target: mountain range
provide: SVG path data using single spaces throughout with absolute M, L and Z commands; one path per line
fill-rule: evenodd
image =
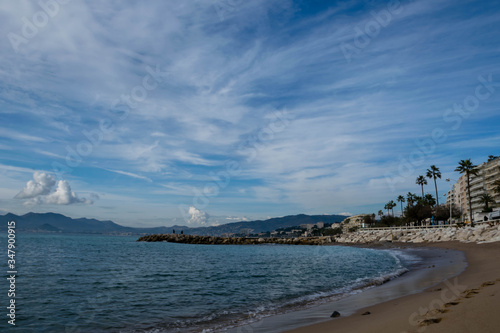
M 302 224 L 314 224 L 318 222 L 331 223 L 337 223 L 342 221 L 347 217 L 342 215 L 308 215 L 300 214 L 263 220 L 235 222 L 216 226 L 191 228 L 186 226 L 182 226 L 142 228 L 138 228 L 122 226 L 110 220 L 104 221 L 93 219 L 81 218 L 75 219 L 56 213 L 30 213 L 20 216 L 8 213 L 5 215 L 0 215 L 0 222 L 2 226 L 7 226 L 7 222 L 12 221 L 16 221 L 16 231 L 54 233 L 73 233 L 96 234 L 125 234 L 137 235 L 170 233 L 174 230 L 178 232 L 182 231 L 186 234 L 214 236 L 220 236 L 226 234 L 246 233 L 247 232 L 256 233 L 272 231 L 281 228 L 285 228 L 295 226 Z

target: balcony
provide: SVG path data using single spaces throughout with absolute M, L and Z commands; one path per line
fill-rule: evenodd
M 472 196 L 477 195 L 478 190 L 479 192 L 483 192 L 487 189 L 482 185 L 484 184 L 477 184 L 479 185 L 472 186 L 470 190 Z

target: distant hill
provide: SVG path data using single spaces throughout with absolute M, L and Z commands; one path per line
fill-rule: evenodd
M 298 215 L 294 215 L 264 220 L 249 221 L 235 222 L 213 227 L 189 228 L 178 226 L 172 227 L 178 230 L 183 230 L 185 234 L 201 235 L 220 236 L 227 233 L 231 234 L 239 233 L 243 233 L 244 229 L 250 229 L 252 233 L 256 233 L 272 231 L 281 228 L 285 228 L 294 226 L 298 226 L 302 224 L 314 224 L 319 222 L 330 223 L 339 223 L 348 217 L 341 215 L 310 215 L 300 214 Z
M 75 219 L 60 214 L 52 213 L 30 213 L 20 216 L 9 213 L 3 216 L 0 215 L 0 222 L 2 226 L 7 226 L 7 221 L 16 221 L 16 231 L 63 233 L 109 234 L 120 234 L 129 233 L 133 234 L 154 233 L 167 233 L 171 228 L 162 227 L 154 228 L 134 228 L 122 226 L 111 221 L 102 221 L 94 219 L 81 218 Z
M 269 219 L 265 220 L 234 222 L 218 226 L 208 227 L 190 228 L 186 226 L 161 227 L 147 228 L 135 228 L 122 226 L 111 221 L 102 221 L 94 219 L 81 218 L 75 219 L 60 214 L 52 213 L 30 213 L 20 216 L 9 213 L 5 215 L 0 215 L 0 224 L 6 228 L 8 221 L 16 221 L 16 231 L 42 232 L 49 233 L 74 233 L 97 234 L 150 234 L 171 233 L 174 228 L 178 232 L 182 231 L 186 234 L 218 236 L 226 234 L 242 233 L 246 231 L 257 233 L 271 231 L 280 228 L 285 228 L 302 224 L 314 224 L 318 222 L 331 223 L 337 223 L 342 221 L 347 217 L 340 215 L 306 215 L 302 214 Z

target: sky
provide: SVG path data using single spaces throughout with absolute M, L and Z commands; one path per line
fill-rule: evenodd
M 387 202 L 409 192 L 421 193 L 414 180 L 433 164 L 441 169 L 442 177 L 437 182 L 441 202 L 451 185 L 444 179 L 460 177 L 454 170 L 460 160 L 471 158 L 475 165 L 486 161 L 489 155 L 500 155 L 500 3 L 496 1 L 433 0 L 397 1 L 289 1 L 285 0 L 145 1 L 90 1 L 46 0 L 0 2 L 0 213 L 54 212 L 73 217 L 110 219 L 122 225 L 142 227 L 169 225 L 207 226 L 237 221 L 298 214 L 341 214 L 378 213 Z M 424 191 L 435 194 L 434 185 L 430 180 Z

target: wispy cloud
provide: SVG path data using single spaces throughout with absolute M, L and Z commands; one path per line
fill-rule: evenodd
M 500 100 L 498 61 L 500 37 L 497 27 L 500 16 L 496 1 L 401 1 L 401 10 L 348 64 L 339 45 L 352 42 L 375 14 L 387 9 L 387 2 L 356 1 L 333 3 L 262 0 L 246 2 L 222 10 L 204 1 L 126 3 L 87 1 L 61 5 L 58 13 L 15 51 L 6 37 L 0 45 L 0 124 L 0 162 L 5 178 L 21 182 L 18 172 L 51 171 L 55 161 L 69 168 L 56 181 L 78 181 L 84 188 L 107 194 L 99 200 L 104 206 L 115 205 L 114 213 L 126 217 L 125 209 L 146 207 L 154 222 L 160 216 L 179 217 L 178 205 L 193 206 L 193 197 L 225 170 L 228 160 L 242 168 L 216 196 L 209 196 L 209 207 L 201 209 L 211 215 L 286 215 L 291 212 L 357 212 L 396 195 L 384 181 L 384 173 L 397 171 L 401 160 L 439 127 L 447 137 L 423 163 L 423 169 L 440 161 L 445 168 L 454 163 L 460 153 L 479 161 L 492 154 L 499 136 L 492 126 L 500 121 L 496 106 Z M 492 74 L 496 91 L 456 130 L 442 117 L 445 111 L 475 91 L 478 76 Z M 0 29 L 23 36 L 22 16 L 29 19 L 42 8 L 35 2 L 18 1 L 1 3 Z M 285 109 L 295 118 L 290 125 L 267 140 L 259 140 L 273 112 Z M 142 89 L 151 68 L 167 73 L 153 90 Z M 412 174 L 399 183 L 396 192 L 414 190 Z M 67 165 L 69 150 L 80 152 L 81 162 L 77 167 Z M 116 101 L 133 97 L 134 105 L 116 107 Z M 95 215 L 109 216 L 109 210 L 93 206 Z M 255 154 L 250 162 L 242 147 L 250 147 Z M 127 202 L 108 199 L 126 193 Z M 102 135 L 96 144 L 89 133 Z M 109 172 L 126 176 L 109 178 Z M 103 122 L 111 126 L 103 132 Z
M 124 175 L 134 178 L 145 180 L 149 182 L 153 182 L 152 181 L 150 178 L 133 173 L 124 171 L 108 169 L 105 170 L 112 172 Z

